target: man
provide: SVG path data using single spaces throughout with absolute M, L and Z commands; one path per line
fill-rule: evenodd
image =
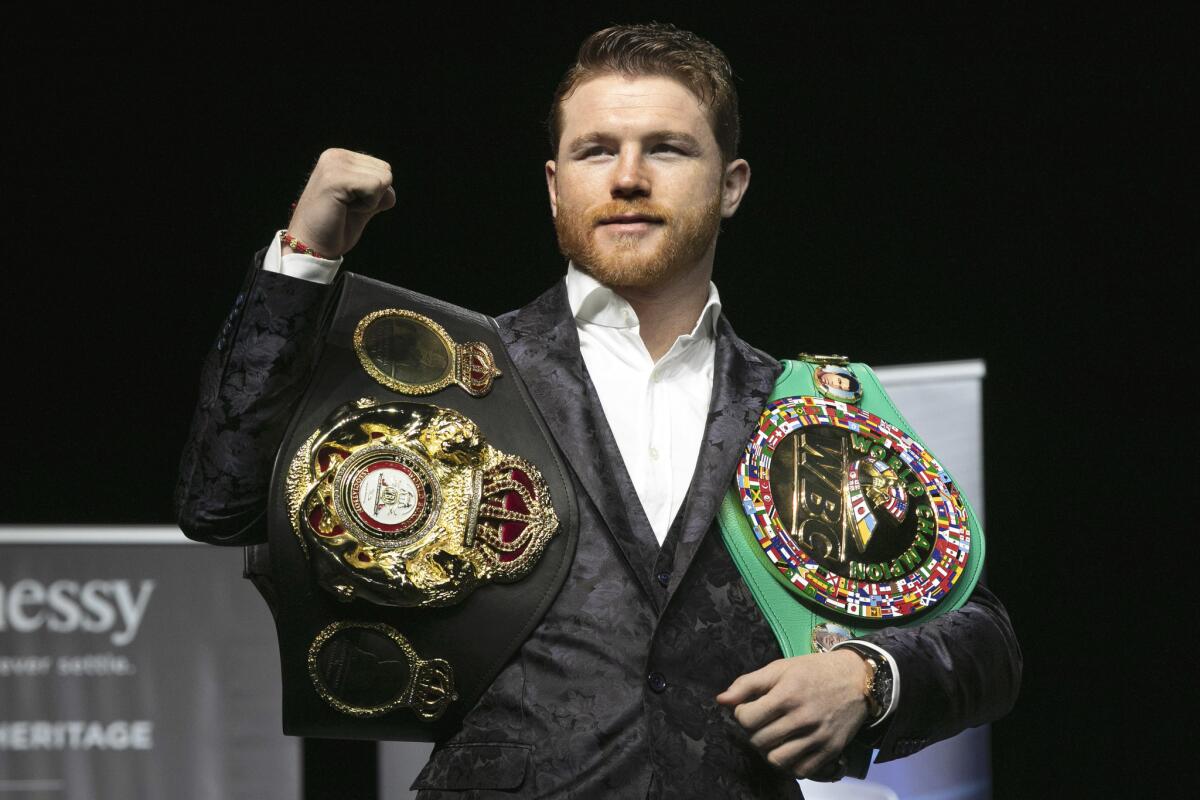
M 513 796 L 642 797 L 798 797 L 794 777 L 835 778 L 846 743 L 860 735 L 892 759 L 1003 714 L 1014 702 L 1021 658 L 1002 606 L 983 588 L 962 608 L 916 629 L 890 629 L 865 638 L 888 659 L 900 689 L 880 715 L 868 722 L 864 657 L 849 649 L 785 660 L 721 541 L 714 517 L 737 460 L 779 371 L 779 363 L 739 340 L 722 314 L 711 278 L 720 220 L 734 215 L 750 183 L 750 165 L 737 156 L 737 106 L 728 63 L 714 45 L 669 25 L 613 27 L 590 36 L 556 92 L 550 122 L 553 157 L 544 168 L 560 248 L 569 261 L 567 278 L 531 304 L 498 320 L 508 351 L 571 466 L 580 515 L 580 545 L 568 579 L 547 614 L 451 739 L 439 745 L 415 784 L 425 798 Z M 181 525 L 190 536 L 217 543 L 244 544 L 263 540 L 261 518 L 272 457 L 302 378 L 327 282 L 372 217 L 396 204 L 389 165 L 371 156 L 336 150 L 321 155 L 282 238 L 292 254 L 273 243 L 249 278 L 208 366 L 192 444 L 185 456 L 180 491 Z

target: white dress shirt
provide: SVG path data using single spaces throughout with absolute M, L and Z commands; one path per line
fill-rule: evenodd
M 577 325 L 581 354 L 642 507 L 659 542 L 663 542 L 687 492 L 699 454 L 712 393 L 716 322 L 722 307 L 716 287 L 710 281 L 707 300 L 690 333 L 680 335 L 656 364 L 642 340 L 637 314 L 626 300 L 571 264 L 567 269 L 566 284 L 569 304 Z
M 656 364 L 642 341 L 636 312 L 623 298 L 571 264 L 566 273 L 568 301 L 577 326 L 582 356 L 636 492 L 657 539 L 661 546 L 689 488 L 700 449 L 712 394 L 716 323 L 722 306 L 715 285 L 710 282 L 708 298 L 690 334 L 680 335 Z M 263 269 L 319 283 L 331 283 L 343 259 L 326 260 L 282 250 L 278 232 L 264 257 Z M 892 696 L 886 712 L 872 727 L 889 718 L 899 698 L 900 676 L 892 655 L 868 642 L 854 640 L 881 654 L 890 663 L 893 679 Z

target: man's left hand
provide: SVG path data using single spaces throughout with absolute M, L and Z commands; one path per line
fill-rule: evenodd
M 865 690 L 869 669 L 862 658 L 851 650 L 840 650 L 777 660 L 756 671 L 741 676 L 716 698 L 717 702 L 734 708 L 734 718 L 749 732 L 751 743 L 764 754 L 772 765 L 798 778 L 833 779 L 841 776 L 835 764 L 846 746 L 868 717 Z

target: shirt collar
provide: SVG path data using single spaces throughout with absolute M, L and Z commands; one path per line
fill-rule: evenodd
M 569 305 L 577 324 L 586 323 L 611 328 L 627 329 L 637 327 L 639 323 L 636 312 L 626 300 L 609 288 L 604 286 L 593 277 L 578 269 L 573 263 L 569 263 L 566 278 L 566 285 Z M 715 339 L 716 325 L 722 307 L 717 287 L 710 281 L 706 303 L 699 315 L 690 335 L 696 338 Z

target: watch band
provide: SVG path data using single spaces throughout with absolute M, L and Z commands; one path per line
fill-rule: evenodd
M 861 646 L 854 642 L 846 642 L 834 649 L 849 649 L 861 657 L 868 666 L 869 674 L 864 693 L 868 707 L 868 724 L 873 725 L 883 718 L 890 706 L 893 678 L 890 665 L 886 659 L 870 648 Z

